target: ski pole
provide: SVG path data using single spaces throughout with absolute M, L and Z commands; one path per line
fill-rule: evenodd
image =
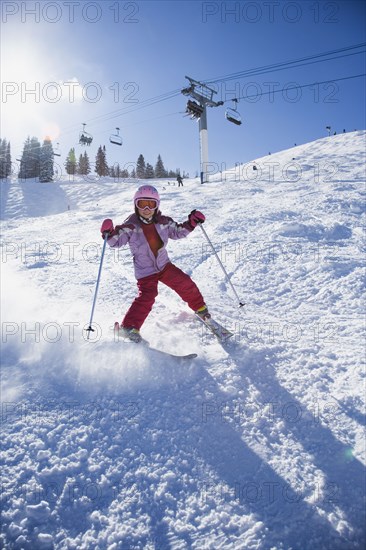
M 216 257 L 218 262 L 224 273 L 227 280 L 230 285 L 232 290 L 238 301 L 239 305 L 239 307 L 243 307 L 246 303 L 241 302 L 237 293 L 225 269 L 214 247 L 205 230 L 203 227 L 202 223 L 199 223 L 200 227 L 203 233 L 211 247 Z
M 90 333 L 95 331 L 92 327 L 92 323 L 96 302 L 101 274 L 102 267 L 106 246 L 108 235 L 108 233 L 106 233 L 102 250 L 102 253 L 99 268 L 96 286 L 93 302 L 90 319 L 89 324 L 89 328 L 85 329 L 88 333 L 87 338 L 89 341 Z

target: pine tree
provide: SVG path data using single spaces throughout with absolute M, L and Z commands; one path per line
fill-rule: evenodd
M 0 179 L 5 179 L 5 175 L 6 171 L 5 167 L 6 165 L 6 140 L 0 138 Z
M 116 163 L 110 167 L 109 168 L 109 173 L 110 177 L 111 177 L 118 181 L 121 177 L 122 171 L 120 167 L 119 163 Z
M 8 148 L 6 139 L 1 139 L 0 137 L 0 179 L 5 179 L 8 177 L 7 170 L 7 150 Z
M 158 158 L 155 167 L 155 177 L 158 178 L 162 178 L 167 177 L 167 171 L 166 171 L 161 157 L 159 153 Z
M 40 143 L 36 137 L 29 138 L 29 135 L 24 145 L 23 151 L 20 163 L 19 179 L 26 179 L 39 177 L 40 169 Z
M 39 161 L 39 182 L 45 183 L 53 181 L 54 169 L 53 165 L 54 163 L 53 149 L 51 140 L 47 137 L 44 141 L 42 146 L 40 150 Z
M 31 147 L 30 152 L 31 158 L 30 169 L 30 173 L 29 177 L 31 178 L 35 178 L 39 177 L 40 171 L 40 155 L 41 145 L 37 137 L 32 137 L 31 140 Z
M 146 167 L 144 158 L 142 154 L 140 154 L 137 161 L 136 168 L 136 177 L 140 179 L 144 179 L 145 177 Z
M 7 145 L 6 156 L 6 178 L 7 178 L 11 175 L 12 171 L 11 149 L 10 143 L 9 141 Z
M 83 160 L 84 158 L 82 153 L 81 155 L 80 153 L 78 162 L 77 166 L 77 170 L 76 168 L 78 174 L 82 175 L 84 174 L 83 169 Z
M 18 178 L 23 180 L 26 179 L 26 159 L 29 153 L 30 147 L 30 139 L 29 135 L 26 141 L 25 141 L 22 154 L 20 158 L 20 166 L 18 176 Z
M 100 177 L 105 176 L 107 176 L 109 172 L 108 166 L 106 158 L 106 150 L 105 146 L 99 146 L 98 151 L 96 157 L 96 162 L 95 171 Z
M 75 175 L 77 170 L 77 163 L 76 159 L 75 150 L 74 148 L 71 148 L 66 159 L 65 166 L 67 174 L 71 175 Z
M 84 154 L 80 154 L 79 160 L 77 168 L 77 173 L 81 175 L 85 175 L 89 174 L 91 170 L 90 165 L 90 163 L 88 155 L 85 150 Z
M 11 159 L 10 146 L 10 142 L 8 143 L 6 139 L 0 139 L 0 180 L 7 179 L 11 173 Z
M 152 165 L 148 163 L 146 164 L 145 177 L 146 179 L 150 179 L 154 178 L 154 169 Z

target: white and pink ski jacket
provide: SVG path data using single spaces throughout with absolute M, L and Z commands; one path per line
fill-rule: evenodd
M 124 246 L 128 243 L 133 257 L 135 276 L 138 279 L 160 272 L 170 261 L 167 253 L 166 246 L 169 239 L 178 239 L 186 237 L 193 229 L 188 220 L 181 224 L 174 221 L 171 217 L 164 216 L 159 211 L 156 216 L 155 227 L 164 245 L 158 250 L 156 258 L 143 232 L 142 224 L 137 215 L 133 214 L 128 217 L 123 224 L 115 227 L 117 234 L 110 237 L 107 242 L 110 247 L 117 248 Z

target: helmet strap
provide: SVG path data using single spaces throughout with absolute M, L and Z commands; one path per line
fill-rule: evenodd
M 149 224 L 153 223 L 154 219 L 154 214 L 153 216 L 149 218 L 145 218 L 139 215 L 138 216 L 140 220 L 141 221 L 145 224 Z

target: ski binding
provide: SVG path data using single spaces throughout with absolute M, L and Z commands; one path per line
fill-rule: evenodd
M 207 319 L 203 319 L 198 315 L 196 313 L 196 317 L 213 333 L 220 342 L 224 342 L 234 335 L 234 333 L 230 331 L 213 319 L 211 317 Z
M 115 341 L 121 340 L 127 343 L 136 344 L 142 344 L 154 352 L 166 356 L 170 357 L 174 359 L 185 360 L 190 360 L 196 358 L 197 354 L 195 353 L 183 355 L 171 354 L 171 353 L 156 349 L 151 347 L 148 341 L 142 338 L 139 340 L 132 340 L 127 337 L 121 332 L 121 328 L 117 320 L 114 325 L 114 333 Z

